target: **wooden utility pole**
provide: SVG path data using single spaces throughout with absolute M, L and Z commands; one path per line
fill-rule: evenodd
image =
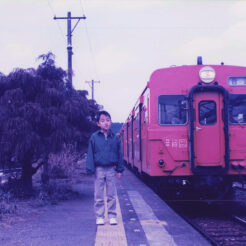
M 73 53 L 72 48 L 72 34 L 78 24 L 81 19 L 86 19 L 86 17 L 85 16 L 79 17 L 73 17 L 71 16 L 71 12 L 68 12 L 67 15 L 67 17 L 58 17 L 54 16 L 54 20 L 61 19 L 66 19 L 67 21 L 67 44 L 68 62 L 68 87 L 71 88 L 72 88 L 72 74 L 73 76 L 72 67 L 72 57 Z M 73 28 L 72 30 L 72 19 L 76 19 L 77 21 L 77 22 Z
M 100 81 L 96 81 L 92 80 L 90 81 L 86 81 L 84 82 L 88 83 L 92 90 L 92 100 L 94 100 L 94 83 L 100 83 Z

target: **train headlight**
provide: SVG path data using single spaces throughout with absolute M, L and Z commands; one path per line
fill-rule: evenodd
M 202 82 L 206 83 L 210 83 L 214 81 L 215 77 L 215 71 L 212 67 L 208 66 L 203 67 L 199 72 L 199 75 Z
M 159 165 L 160 167 L 164 167 L 164 160 L 162 159 L 159 160 Z

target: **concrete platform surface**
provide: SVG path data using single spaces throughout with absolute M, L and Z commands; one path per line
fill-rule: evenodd
M 157 195 L 153 191 L 134 175 L 130 171 L 126 170 L 122 179 L 118 183 L 117 187 L 118 191 L 118 195 L 121 207 L 128 245 L 136 246 L 134 245 L 167 246 L 207 246 L 211 244 L 206 240 L 186 222 L 180 217 Z M 143 229 L 144 238 L 142 235 L 136 237 L 136 231 L 140 234 Z M 142 238 L 142 242 L 133 239 L 135 238 Z
M 62 202 L 57 205 L 42 208 L 29 216 L 7 227 L 0 224 L 0 245 L 13 246 L 116 246 L 200 246 L 206 246 L 210 245 L 203 237 L 188 224 L 184 221 L 171 209 L 148 187 L 127 169 L 123 174 L 121 179 L 117 181 L 117 204 L 118 224 L 113 226 L 108 223 L 107 216 L 105 216 L 106 222 L 104 226 L 96 226 L 93 208 L 94 190 L 94 176 L 85 176 L 81 182 L 73 186 L 74 190 L 78 191 L 80 195 L 78 199 Z

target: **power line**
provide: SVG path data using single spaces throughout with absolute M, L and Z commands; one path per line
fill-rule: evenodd
M 80 2 L 82 10 L 82 14 L 85 15 L 84 8 L 83 7 L 82 0 L 80 0 Z
M 54 8 L 52 6 L 50 0 L 47 0 L 47 1 L 52 13 L 53 13 L 54 16 L 55 13 Z
M 98 73 L 96 64 L 95 60 L 94 51 L 92 47 L 92 45 L 90 37 L 88 30 L 87 24 L 88 23 L 84 22 L 85 26 L 86 36 L 88 42 L 90 55 L 91 55 L 92 65 L 94 68 L 96 77 L 98 77 Z M 81 5 L 82 12 L 83 14 L 85 13 L 83 5 L 82 0 L 79 0 Z
M 95 60 L 94 51 L 92 47 L 92 46 L 88 30 L 87 25 L 85 22 L 85 26 L 86 36 L 88 41 L 89 49 L 91 56 L 92 61 L 95 71 L 97 78 L 98 76 L 98 74 Z
M 60 22 L 56 22 L 59 30 L 64 41 L 66 41 L 64 36 L 65 36 L 63 31 L 59 23 Z M 51 3 L 50 0 L 47 0 L 48 4 L 49 7 L 53 15 L 54 16 L 55 16 L 55 12 L 54 8 L 53 8 Z

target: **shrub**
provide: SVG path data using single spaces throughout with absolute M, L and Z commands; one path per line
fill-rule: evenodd
M 84 162 L 80 160 L 84 159 L 83 158 L 83 154 L 77 152 L 74 146 L 70 144 L 71 145 L 64 145 L 63 149 L 60 153 L 54 154 L 50 154 L 49 157 L 49 161 L 48 159 L 50 170 L 50 177 L 54 179 L 69 178 L 73 179 L 74 178 L 78 177 L 78 176 L 84 169 Z
M 15 200 L 13 194 L 11 192 L 7 192 L 7 193 L 2 190 L 0 190 L 0 220 L 3 214 L 12 214 L 16 212 L 17 208 Z

